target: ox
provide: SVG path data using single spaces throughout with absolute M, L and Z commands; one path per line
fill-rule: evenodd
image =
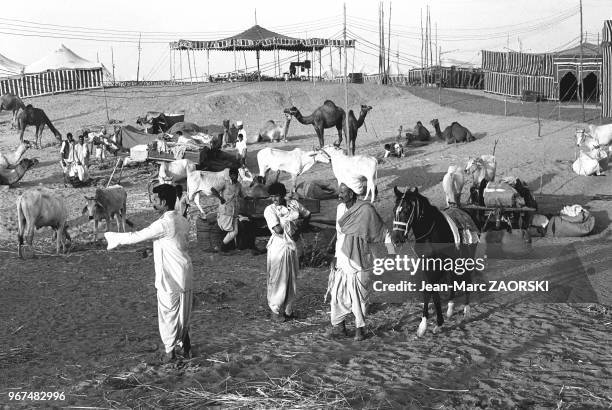
M 612 142 L 612 124 L 598 126 L 590 125 L 588 134 L 584 129 L 576 129 L 576 145 L 579 146 L 584 145 L 591 151 L 602 146 L 609 146 Z
M 119 185 L 115 185 L 108 188 L 100 188 L 96 189 L 95 196 L 91 197 L 85 196 L 87 204 L 83 209 L 82 214 L 88 214 L 90 220 L 94 219 L 94 238 L 97 242 L 98 237 L 97 234 L 99 221 L 103 219 L 106 221 L 106 231 L 108 231 L 111 220 L 114 217 L 116 221 L 118 232 L 125 231 L 125 226 L 126 222 L 131 228 L 134 225 L 126 219 L 126 210 L 127 194 L 124 188 Z
M 188 159 L 180 159 L 170 162 L 160 162 L 160 166 L 158 176 L 159 183 L 162 184 L 166 183 L 169 181 L 177 182 L 183 180 L 187 178 L 188 168 L 193 172 L 196 168 L 196 164 L 192 161 Z
M 377 160 L 373 157 L 365 155 L 348 156 L 339 148 L 335 146 L 327 146 L 319 150 L 328 158 L 326 159 L 331 162 L 332 170 L 339 184 L 343 183 L 360 195 L 363 191 L 362 179 L 366 178 L 366 187 L 364 199 L 365 201 L 371 192 L 371 202 L 374 202 L 376 193 Z
M 66 239 L 70 241 L 70 237 L 67 231 L 67 223 L 66 221 L 68 213 L 63 198 L 59 195 L 51 191 L 43 189 L 32 189 L 23 193 L 17 200 L 18 232 L 18 256 L 23 257 L 22 252 L 22 248 L 24 241 L 24 234 L 27 243 L 31 248 L 34 234 L 34 230 L 46 226 L 53 228 L 56 241 L 56 253 L 59 254 L 60 244 L 64 253 L 66 249 Z
M 267 172 L 271 170 L 277 172 L 276 180 L 281 170 L 290 174 L 294 192 L 297 185 L 297 177 L 307 171 L 317 162 L 329 163 L 329 158 L 316 151 L 311 151 L 305 152 L 298 148 L 291 151 L 287 151 L 273 148 L 264 148 L 257 153 L 257 159 L 259 170 L 259 181 L 265 184 Z

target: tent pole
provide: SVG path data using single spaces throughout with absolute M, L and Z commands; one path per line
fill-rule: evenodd
M 237 68 L 236 51 L 235 45 L 233 45 L 233 49 L 234 63 L 234 73 L 236 76 Z
M 190 84 L 194 83 L 193 82 L 193 80 L 191 68 L 191 60 L 189 52 L 189 49 L 187 49 L 187 54 L 188 64 L 190 79 Z
M 321 49 L 319 49 L 319 81 L 321 81 L 322 77 L 322 56 Z
M 210 78 L 211 75 L 210 70 L 210 65 L 209 50 L 207 47 L 206 51 L 207 59 L 207 74 Z
M 171 82 L 172 78 L 172 47 L 170 44 L 169 49 L 170 56 L 169 61 L 169 79 Z
M 196 65 L 195 50 L 192 49 L 193 64 L 194 68 L 194 76 L 196 80 L 196 84 L 198 81 L 197 70 Z
M 182 49 L 179 49 L 179 56 L 180 74 L 180 80 L 182 83 L 183 79 L 182 62 Z

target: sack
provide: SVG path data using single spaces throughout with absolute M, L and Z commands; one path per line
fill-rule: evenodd
M 495 207 L 499 206 L 508 207 L 516 207 L 517 205 L 518 193 L 512 186 L 505 182 L 488 182 L 483 194 L 485 206 Z
M 572 168 L 575 173 L 583 176 L 587 176 L 599 173 L 601 170 L 598 160 L 592 158 L 585 153 L 581 151 L 579 156 L 577 160 L 573 163 Z
M 555 237 L 580 237 L 588 235 L 592 232 L 595 226 L 595 217 L 585 210 L 583 216 L 570 217 L 566 216 L 555 216 L 551 218 L 548 227 L 547 233 Z M 582 222 L 571 222 L 574 220 L 582 220 Z
M 489 231 L 481 234 L 479 244 L 477 248 L 477 257 L 485 255 L 489 258 L 498 258 L 500 259 L 510 257 L 527 255 L 532 251 L 531 236 L 527 230 L 519 229 L 515 229 L 510 232 L 505 230 L 493 231 Z

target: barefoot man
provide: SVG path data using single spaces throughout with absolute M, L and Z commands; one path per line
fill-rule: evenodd
M 164 363 L 172 361 L 175 357 L 174 348 L 182 348 L 184 357 L 190 357 L 191 347 L 189 333 L 189 327 L 193 296 L 193 269 L 191 260 L 187 252 L 189 227 L 189 222 L 174 209 L 177 196 L 175 186 L 163 184 L 154 188 L 152 199 L 154 208 L 160 213 L 161 217 L 146 228 L 138 232 L 124 233 L 106 232 L 105 237 L 108 243 L 107 249 L 111 250 L 120 245 L 128 245 L 146 241 L 153 240 L 153 248 L 155 271 L 155 286 L 157 290 L 159 331 L 165 347 L 165 355 L 161 358 Z
M 387 229 L 373 205 L 357 199 L 357 194 L 344 184 L 339 187 L 339 199 L 340 203 L 337 208 L 337 217 L 336 232 L 337 236 L 335 258 L 331 269 L 327 292 L 331 297 L 331 321 L 332 327 L 328 332 L 328 337 L 346 336 L 345 318 L 352 313 L 355 318 L 355 340 L 360 341 L 365 339 L 365 319 L 368 300 L 368 285 L 369 277 L 373 264 L 373 257 L 368 244 L 373 243 L 391 243 L 391 239 Z

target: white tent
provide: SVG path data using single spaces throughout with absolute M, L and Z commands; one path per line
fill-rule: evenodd
M 24 65 L 14 61 L 0 54 L 0 77 L 6 77 L 21 74 L 24 68 Z
M 92 62 L 79 56 L 62 44 L 61 47 L 45 57 L 25 67 L 25 73 L 40 73 L 48 70 L 75 69 L 89 70 L 94 69 L 99 69 L 103 66 L 99 63 Z

